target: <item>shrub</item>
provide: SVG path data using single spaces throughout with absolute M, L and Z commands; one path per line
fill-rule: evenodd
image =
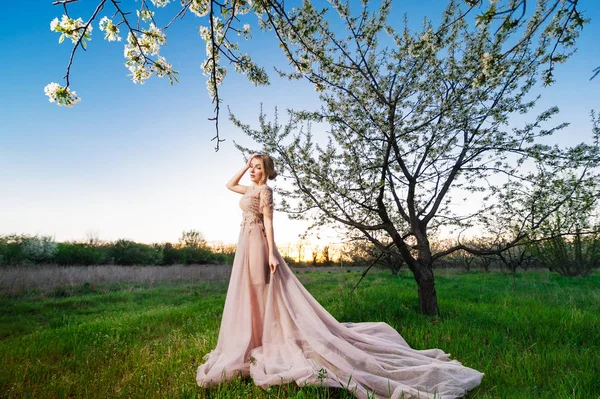
M 107 261 L 106 249 L 103 247 L 93 246 L 86 243 L 70 243 L 58 243 L 57 246 L 58 252 L 55 257 L 55 262 L 60 265 L 96 265 L 103 264 Z
M 22 252 L 24 259 L 27 263 L 49 263 L 53 261 L 55 256 L 58 252 L 57 245 L 51 236 L 42 236 L 40 237 L 36 236 L 25 238 L 22 242 Z
M 190 264 L 200 264 L 213 263 L 215 258 L 214 254 L 207 248 L 203 247 L 195 247 L 188 246 L 179 249 L 180 255 L 183 262 L 181 263 Z
M 4 236 L 0 236 L 0 265 L 13 265 L 20 264 L 25 262 L 25 258 L 22 250 L 22 246 L 23 240 L 29 236 L 21 235 L 12 235 Z
M 170 243 L 166 243 L 159 246 L 162 253 L 162 264 L 167 265 L 181 264 L 185 262 L 182 260 L 182 256 L 179 250 Z
M 138 243 L 125 239 L 121 239 L 108 246 L 107 254 L 111 257 L 114 264 L 123 265 L 153 265 L 161 263 L 162 259 L 161 253 L 155 248 L 149 245 Z

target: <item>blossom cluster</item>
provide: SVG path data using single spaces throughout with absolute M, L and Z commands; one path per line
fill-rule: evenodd
M 50 24 L 50 30 L 62 33 L 59 39 L 59 43 L 63 42 L 65 38 L 70 38 L 75 45 L 83 34 L 82 44 L 85 48 L 85 40 L 91 40 L 91 34 L 93 28 L 91 24 L 86 27 L 81 18 L 76 20 L 71 18 L 66 15 L 63 15 L 61 20 L 54 18 Z
M 169 1 L 171 0 L 151 0 L 151 1 L 155 7 L 164 7 L 171 2 Z
M 125 64 L 130 71 L 133 82 L 143 84 L 151 75 L 155 71 L 157 76 L 162 77 L 169 76 L 171 83 L 175 80 L 173 74 L 176 73 L 172 68 L 171 64 L 167 63 L 165 58 L 158 55 L 160 50 L 160 46 L 166 44 L 166 36 L 163 31 L 151 23 L 148 29 L 144 29 L 140 35 L 129 32 L 127 39 L 127 43 L 124 48 L 124 56 L 126 60 Z M 158 56 L 158 60 L 154 61 L 150 60 L 147 56 Z
M 216 95 L 216 87 L 221 84 L 227 72 L 226 68 L 220 65 L 220 54 L 218 49 L 213 44 L 211 37 L 211 30 L 205 26 L 200 26 L 199 30 L 199 34 L 206 44 L 206 54 L 207 58 L 201 66 L 204 75 L 208 77 L 207 84 L 207 88 L 212 99 L 214 99 Z M 224 34 L 224 27 L 219 18 L 213 16 L 214 41 L 218 46 L 223 42 Z
M 105 40 L 112 41 L 121 41 L 121 37 L 119 35 L 119 28 L 114 24 L 112 20 L 105 16 L 101 20 L 99 24 L 99 29 L 105 33 Z
M 503 69 L 499 66 L 497 60 L 493 55 L 488 52 L 484 52 L 480 57 L 480 72 L 472 82 L 472 87 L 475 88 L 494 81 L 503 73 Z
M 137 10 L 138 24 L 137 28 L 132 28 L 127 20 L 126 13 L 120 13 L 123 19 L 119 21 L 107 16 L 102 17 L 99 23 L 99 30 L 104 33 L 104 39 L 110 42 L 125 42 L 124 49 L 125 65 L 130 72 L 133 82 L 142 84 L 154 74 L 159 77 L 168 77 L 172 85 L 177 80 L 175 76 L 177 73 L 164 57 L 159 54 L 161 46 L 166 44 L 165 30 L 156 26 L 154 18 L 155 12 L 148 9 L 148 4 L 142 4 L 141 8 Z M 246 74 L 255 84 L 268 84 L 268 78 L 263 68 L 258 67 L 247 54 L 237 54 L 239 47 L 237 43 L 233 43 L 226 39 L 227 32 L 231 29 L 245 39 L 249 39 L 251 27 L 248 23 L 237 29 L 225 24 L 222 19 L 213 14 L 211 27 L 204 26 L 200 28 L 200 35 L 206 44 L 206 61 L 200 66 L 208 79 L 207 83 L 209 94 L 214 100 L 217 93 L 217 88 L 225 77 L 228 69 L 220 64 L 221 54 L 226 54 L 230 60 L 235 59 L 234 66 L 238 72 Z M 92 25 L 95 15 L 85 23 L 81 18 L 73 19 L 64 14 L 62 19 L 55 18 L 51 23 L 51 30 L 61 33 L 60 43 L 66 38 L 70 38 L 74 44 L 80 43 L 85 47 L 85 40 L 91 40 Z M 44 89 L 51 102 L 67 106 L 71 106 L 81 100 L 67 87 L 62 87 L 56 83 L 51 83 Z M 200 18 L 206 16 L 211 12 L 211 0 L 179 0 L 182 6 Z M 247 14 L 258 6 L 251 0 L 237 0 L 227 11 L 235 16 Z M 167 7 L 173 0 L 149 0 L 155 8 Z M 121 35 L 120 26 L 125 23 L 128 29 L 126 40 Z M 139 26 L 140 21 L 147 23 L 145 28 Z M 257 8 L 255 13 L 260 14 Z M 224 16 L 226 11 L 221 10 Z
M 77 95 L 75 91 L 71 91 L 68 87 L 63 87 L 58 84 L 53 82 L 47 85 L 44 89 L 45 94 L 49 97 L 49 101 L 52 103 L 57 103 L 57 105 L 62 106 L 71 107 L 77 103 L 81 100 Z
M 238 31 L 238 35 L 239 35 L 243 36 L 246 40 L 250 38 L 250 29 L 251 29 L 249 24 L 244 24 L 242 30 Z
M 154 12 L 151 11 L 146 9 L 142 9 L 144 10 L 138 10 L 137 13 L 138 19 L 139 17 L 142 21 L 147 22 L 151 21 L 154 16 Z
M 189 7 L 190 11 L 199 17 L 203 17 L 205 16 L 209 13 L 211 0 L 192 0 L 192 2 Z

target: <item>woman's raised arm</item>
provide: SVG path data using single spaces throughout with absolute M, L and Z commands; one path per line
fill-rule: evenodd
M 226 187 L 230 190 L 240 194 L 245 194 L 249 186 L 240 185 L 239 182 L 242 177 L 245 173 L 250 167 L 250 161 L 257 155 L 256 153 L 250 156 L 244 168 L 239 171 L 227 182 Z

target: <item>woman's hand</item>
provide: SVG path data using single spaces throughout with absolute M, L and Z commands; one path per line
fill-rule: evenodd
M 259 155 L 258 153 L 253 153 L 248 159 L 246 166 L 247 169 L 249 169 L 251 165 L 251 162 L 253 158 Z
M 274 254 L 270 254 L 269 259 L 269 266 L 272 274 L 276 272 L 278 265 L 279 267 L 279 262 L 277 258 Z

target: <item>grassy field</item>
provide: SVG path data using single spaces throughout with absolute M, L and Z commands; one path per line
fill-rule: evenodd
M 195 371 L 203 356 L 215 346 L 225 297 L 227 282 L 202 283 L 199 279 L 135 283 L 111 282 L 87 283 L 41 291 L 25 291 L 0 296 L 0 397 L 15 398 L 335 398 L 350 397 L 347 392 L 290 385 L 273 387 L 268 391 L 255 387 L 250 379 L 236 380 L 211 389 L 200 389 L 195 382 Z M 415 282 L 408 273 L 394 277 L 388 272 L 374 271 L 362 282 L 357 293 L 348 294 L 360 275 L 357 271 L 299 271 L 297 275 L 314 296 L 340 321 L 384 321 L 395 327 L 414 348 L 441 348 L 465 364 L 486 374 L 480 387 L 469 394 L 467 398 L 600 398 L 600 274 L 585 279 L 567 278 L 545 272 L 525 272 L 515 277 L 498 273 L 462 273 L 441 270 L 437 275 L 437 289 L 442 317 L 435 319 L 418 314 Z

